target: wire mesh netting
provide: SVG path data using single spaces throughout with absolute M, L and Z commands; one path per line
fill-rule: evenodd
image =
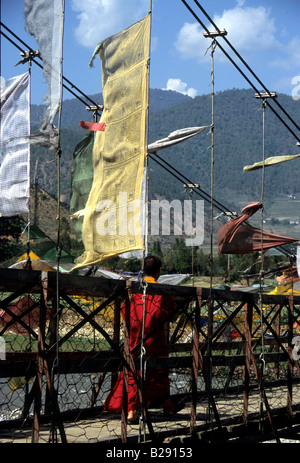
M 298 343 L 300 302 L 298 296 L 263 296 L 262 305 L 257 295 L 219 290 L 160 285 L 146 289 L 146 296 L 174 298 L 175 306 L 163 324 L 167 331 L 167 354 L 151 355 L 145 336 L 144 348 L 133 354 L 130 338 L 133 321 L 127 323 L 124 308 L 133 294 L 143 297 L 144 288 L 133 282 L 129 293 L 127 282 L 112 283 L 105 279 L 80 277 L 76 284 L 76 291 L 64 283 L 58 298 L 50 279 L 45 293 L 45 285 L 39 284 L 32 292 L 21 288 L 1 292 L 0 333 L 2 344 L 0 367 L 0 442 L 92 442 L 168 440 L 175 436 L 198 436 L 208 431 L 223 430 L 230 439 L 229 428 L 242 423 L 246 425 L 252 420 L 262 421 L 276 431 L 277 423 L 274 417 L 284 414 L 295 420 L 299 407 L 299 384 Z M 159 382 L 151 391 L 158 400 L 143 400 L 149 393 L 148 379 L 161 370 L 167 371 L 169 386 L 169 397 L 174 408 L 166 409 L 166 397 L 159 394 Z M 127 421 L 130 400 L 131 374 L 134 381 L 139 404 L 136 423 Z M 124 380 L 116 400 L 121 400 L 121 408 L 109 410 L 104 407 L 121 374 Z M 161 330 L 158 320 L 148 337 L 155 339 L 155 330 Z M 80 290 L 78 282 L 82 283 L 85 291 Z

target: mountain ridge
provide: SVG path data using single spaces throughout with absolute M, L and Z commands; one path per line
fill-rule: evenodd
M 212 178 L 211 171 L 211 134 L 207 131 L 188 140 L 158 153 L 165 160 L 194 183 L 199 183 L 203 190 L 210 193 L 213 180 L 213 196 L 230 210 L 239 212 L 248 202 L 260 200 L 262 193 L 262 170 L 244 174 L 243 167 L 263 159 L 263 142 L 262 101 L 258 101 L 251 89 L 238 90 L 234 89 L 216 93 L 214 113 L 214 169 Z M 211 95 L 203 95 L 193 98 L 171 91 L 151 89 L 149 103 L 149 143 L 165 137 L 171 132 L 181 128 L 211 124 Z M 298 179 L 300 168 L 299 160 L 290 162 L 265 169 L 264 200 L 264 210 L 268 220 L 276 220 L 278 215 L 281 221 L 288 220 L 293 213 L 297 220 L 300 216 L 299 210 L 300 186 Z M 87 112 L 81 102 L 72 99 L 64 101 L 62 115 L 62 134 L 61 183 L 62 199 L 68 203 L 70 192 L 70 176 L 73 152 L 77 143 L 84 137 L 85 131 L 79 127 L 79 121 L 92 119 L 92 112 Z M 273 112 L 266 108 L 265 138 L 265 157 L 287 154 L 296 154 L 300 152 L 295 139 Z M 149 198 L 189 199 L 182 183 L 150 158 L 149 163 Z M 52 195 L 56 195 L 56 172 L 55 163 L 50 164 L 54 155 L 40 148 L 32 147 L 32 164 L 38 161 L 37 178 L 38 184 Z M 300 121 L 300 104 L 287 95 L 278 95 L 281 104 L 296 121 Z M 41 108 L 32 106 L 32 124 L 37 126 L 41 119 Z M 103 103 L 99 93 L 91 98 L 98 102 Z M 277 198 L 281 198 L 280 211 L 276 209 Z M 288 230 L 274 224 L 274 230 Z M 293 227 L 292 231 L 298 233 L 298 227 Z M 289 215 L 285 215 L 285 209 L 289 211 Z M 289 199 L 290 194 L 295 200 Z

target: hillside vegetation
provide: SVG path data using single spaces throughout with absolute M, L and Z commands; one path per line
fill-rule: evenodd
M 261 101 L 256 99 L 252 90 L 234 90 L 216 93 L 215 100 L 213 196 L 229 210 L 240 211 L 248 202 L 260 200 L 262 191 L 262 170 L 243 173 L 243 167 L 263 159 L 263 130 Z M 165 137 L 172 131 L 185 127 L 211 125 L 211 95 L 203 95 L 193 99 L 173 91 L 150 90 L 149 128 L 149 143 Z M 287 229 L 291 220 L 299 219 L 300 184 L 298 180 L 300 169 L 300 159 L 265 169 L 264 194 L 264 213 L 267 220 L 272 220 L 273 231 Z M 191 182 L 200 183 L 201 188 L 209 194 L 211 190 L 211 136 L 208 130 L 188 140 L 159 152 L 160 156 L 186 176 Z M 65 101 L 63 106 L 61 144 L 62 148 L 61 167 L 61 184 L 62 200 L 69 204 L 70 196 L 70 178 L 73 150 L 86 133 L 79 125 L 80 120 L 92 120 L 92 114 L 86 110 L 83 104 L 75 99 Z M 268 107 L 266 113 L 265 142 L 265 157 L 298 153 L 300 148 L 296 144 L 296 139 Z M 149 163 L 149 198 L 188 199 L 188 195 L 181 182 L 150 158 Z M 57 193 L 57 171 L 54 153 L 42 148 L 32 147 L 32 174 L 39 186 L 55 197 Z M 285 95 L 278 95 L 278 101 L 296 122 L 300 121 L 300 103 Z M 32 125 L 37 127 L 42 117 L 41 106 L 32 106 Z M 92 95 L 93 100 L 102 103 L 102 95 Z M 279 109 L 272 103 L 276 111 L 286 120 Z M 297 225 L 292 227 L 292 231 L 300 232 Z M 285 203 L 290 205 L 287 209 Z
M 263 114 L 260 100 L 256 99 L 252 90 L 231 90 L 215 94 L 214 133 L 214 160 L 213 179 L 211 175 L 211 132 L 207 130 L 182 143 L 158 152 L 159 156 L 173 167 L 171 173 L 149 158 L 149 200 L 156 199 L 203 199 L 184 188 L 183 182 L 174 176 L 175 168 L 191 182 L 200 184 L 202 190 L 209 194 L 213 183 L 213 197 L 227 209 L 239 213 L 243 207 L 253 201 L 260 201 L 262 196 L 262 170 L 243 173 L 243 167 L 263 159 Z M 264 228 L 269 231 L 294 238 L 300 237 L 300 184 L 298 180 L 300 172 L 300 159 L 265 169 L 264 194 Z M 211 95 L 203 95 L 193 99 L 172 91 L 150 90 L 149 143 L 165 137 L 171 132 L 181 128 L 199 126 L 211 126 Z M 61 185 L 61 241 L 64 250 L 75 256 L 83 252 L 82 244 L 75 239 L 69 219 L 71 173 L 75 146 L 86 136 L 86 131 L 80 128 L 80 120 L 92 120 L 92 113 L 87 111 L 82 103 L 74 99 L 63 101 L 61 143 L 62 153 L 60 165 Z M 31 178 L 33 186 L 31 201 L 31 221 L 46 234 L 55 248 L 57 229 L 57 165 L 55 153 L 44 148 L 32 146 L 31 159 Z M 195 273 L 208 276 L 210 269 L 208 254 L 210 250 L 210 203 L 205 201 L 204 243 L 198 249 L 184 246 L 184 237 L 149 237 L 150 250 L 163 258 L 165 271 Z M 269 108 L 266 108 L 265 157 L 296 154 L 300 152 L 295 138 Z M 237 278 L 244 269 L 254 269 L 254 263 L 259 262 L 258 255 L 231 257 L 231 278 Z M 0 262 L 26 250 L 26 236 L 15 242 L 15 250 L 4 235 L 4 241 L 0 245 Z M 300 103 L 285 95 L 279 95 L 278 99 L 287 112 L 296 122 L 300 121 Z M 214 275 L 227 278 L 228 263 L 227 256 L 215 256 Z M 140 261 L 124 263 L 123 259 L 116 259 L 106 265 L 134 271 L 140 267 Z M 32 105 L 32 129 L 37 130 L 42 120 L 43 107 Z M 27 218 L 23 217 L 23 223 L 14 222 L 11 233 L 2 219 L 2 230 L 7 230 L 6 235 L 15 236 L 26 224 Z M 213 221 L 214 233 L 214 250 L 216 253 L 216 231 L 227 219 L 222 218 Z M 93 95 L 92 100 L 102 103 L 102 95 Z M 254 225 L 259 226 L 260 214 L 253 218 Z M 214 209 L 214 219 L 220 211 Z M 286 119 L 273 103 L 280 116 Z M 268 263 L 275 266 L 275 260 Z

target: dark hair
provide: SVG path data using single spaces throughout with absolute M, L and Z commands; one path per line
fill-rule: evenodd
M 159 271 L 160 270 L 162 265 L 161 261 L 158 257 L 150 255 L 144 259 L 144 271 L 145 275 L 152 276 L 156 276 Z

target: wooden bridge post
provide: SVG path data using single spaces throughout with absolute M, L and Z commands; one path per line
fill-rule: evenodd
M 277 337 L 280 337 L 280 305 L 277 305 L 276 308 L 275 328 L 275 330 Z M 276 361 L 274 365 L 274 374 L 275 378 L 279 379 L 279 361 Z M 277 341 L 274 347 L 275 353 L 279 353 L 279 344 Z
M 243 411 L 243 419 L 244 423 L 247 423 L 248 415 L 249 386 L 250 382 L 251 353 L 252 329 L 253 307 L 251 303 L 247 302 L 244 306 L 244 327 L 245 345 L 244 352 L 245 356 L 244 377 L 244 388 Z
M 114 314 L 113 337 L 113 341 L 115 345 L 119 345 L 120 339 L 120 319 L 121 301 L 118 299 L 114 301 Z M 113 372 L 111 378 L 111 388 L 113 388 L 118 376 L 118 372 Z
M 32 435 L 32 443 L 39 443 L 40 420 L 40 416 L 42 399 L 42 380 L 44 368 L 44 350 L 45 328 L 45 310 L 46 312 L 45 299 L 44 289 L 42 286 L 40 297 L 40 315 L 39 319 L 38 342 L 38 347 L 36 365 L 37 368 L 35 381 L 34 386 L 35 391 L 34 402 L 34 413 Z
M 207 422 L 211 422 L 212 417 L 212 413 L 215 408 L 214 405 L 214 400 L 212 394 L 212 351 L 213 329 L 213 314 L 214 300 L 213 295 L 214 294 L 210 293 L 210 297 L 208 303 L 208 316 L 207 323 L 208 321 L 207 330 L 207 350 L 206 355 L 207 361 L 205 366 L 206 378 L 206 389 L 208 401 L 207 416 Z
M 293 367 L 292 354 L 293 346 L 292 348 L 293 330 L 293 321 L 294 305 L 293 296 L 289 296 L 288 301 L 288 349 L 289 357 L 287 373 L 287 409 L 288 415 L 291 419 L 293 415 L 292 404 L 293 392 L 292 387 Z
M 53 382 L 54 380 L 51 376 L 46 355 L 45 342 L 46 316 L 47 298 L 47 291 L 45 285 L 45 280 L 47 280 L 47 273 L 42 272 L 42 282 L 43 282 L 40 295 L 40 312 L 38 338 L 37 369 L 35 383 L 33 387 L 35 388 L 34 409 L 34 414 L 32 436 L 32 443 L 39 443 L 40 416 L 42 401 L 42 380 L 44 373 L 46 380 L 48 397 L 51 403 L 51 409 L 53 418 L 52 423 L 52 434 L 54 434 L 56 425 L 58 425 L 61 437 L 62 443 L 66 443 L 66 436 L 63 424 L 60 415 L 56 391 L 55 391 Z
M 202 288 L 196 288 L 197 295 L 196 298 L 196 306 L 194 322 L 193 350 L 192 353 L 193 354 L 192 361 L 192 386 L 191 411 L 190 430 L 190 434 L 193 434 L 195 432 L 196 420 L 196 414 L 197 392 L 197 386 L 199 366 L 200 361 L 199 350 L 199 336 L 200 318 L 200 314 L 202 302 Z
M 123 398 L 122 402 L 121 423 L 121 439 L 123 443 L 127 443 L 127 426 L 128 404 L 128 380 L 129 375 L 128 366 L 131 362 L 130 361 L 130 338 L 129 340 L 130 332 L 130 302 L 128 297 L 125 302 L 124 327 L 124 353 L 123 376 Z

